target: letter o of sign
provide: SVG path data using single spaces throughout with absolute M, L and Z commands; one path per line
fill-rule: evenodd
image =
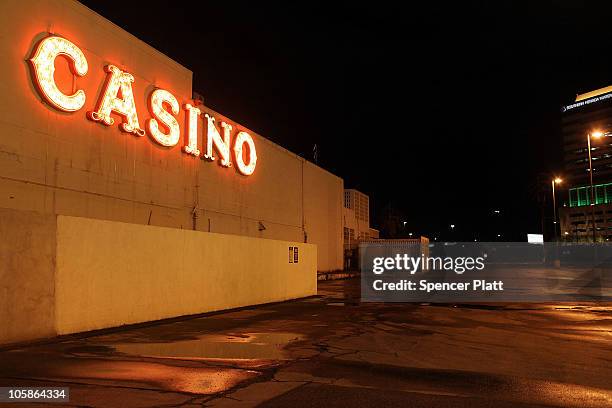
M 251 135 L 241 130 L 236 136 L 234 144 L 234 155 L 237 169 L 242 174 L 247 176 L 253 174 L 257 161 L 257 155 L 255 145 Z M 244 163 L 243 148 L 246 143 L 248 150 L 248 163 Z

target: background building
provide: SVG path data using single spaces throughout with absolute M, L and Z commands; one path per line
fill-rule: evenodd
M 379 230 L 370 227 L 370 214 L 369 197 L 355 189 L 344 189 L 344 196 L 343 217 L 344 245 L 344 265 L 345 269 L 353 269 L 357 267 L 357 251 L 360 240 L 361 241 L 379 238 Z
M 344 249 L 354 248 L 360 240 L 367 240 L 371 238 L 375 239 L 379 238 L 379 230 L 370 227 L 370 216 L 369 197 L 355 189 L 344 189 L 344 196 L 343 217 L 344 233 Z
M 597 130 L 603 133 L 604 137 L 591 139 L 591 147 L 595 208 L 594 207 L 596 235 L 597 239 L 606 240 L 612 238 L 612 139 L 609 134 L 612 130 L 612 86 L 578 95 L 573 103 L 563 107 L 562 124 L 562 136 L 564 156 L 564 186 L 565 194 L 561 194 L 557 204 L 561 206 L 559 213 L 561 238 L 572 240 L 591 239 L 593 231 L 592 224 L 591 195 L 587 141 L 588 134 Z

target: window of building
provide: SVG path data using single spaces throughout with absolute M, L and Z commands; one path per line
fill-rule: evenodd
M 350 209 L 352 208 L 351 201 L 351 195 L 349 191 L 345 191 L 344 194 L 344 207 Z
M 354 241 L 355 238 L 354 229 L 344 227 L 344 242 L 346 245 L 350 245 L 352 241 Z
M 355 214 L 357 219 L 362 221 L 369 222 L 369 198 L 364 194 L 356 192 L 355 194 L 354 205 Z
M 571 188 L 569 191 L 569 201 L 570 207 L 589 206 L 591 202 L 591 190 L 590 186 Z M 594 185 L 594 198 L 596 204 L 605 204 L 612 203 L 612 183 L 605 184 Z

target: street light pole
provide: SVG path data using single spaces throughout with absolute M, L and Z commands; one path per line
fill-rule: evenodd
M 594 132 L 587 134 L 587 142 L 588 154 L 589 166 L 590 188 L 590 200 L 591 210 L 592 228 L 592 232 L 593 244 L 596 240 L 595 213 L 594 209 L 595 205 L 593 179 L 592 159 L 591 150 L 591 137 L 600 138 L 603 134 L 599 131 L 594 131 Z
M 559 240 L 558 239 L 557 228 L 556 202 L 555 189 L 555 184 L 560 184 L 563 180 L 557 177 L 552 180 L 551 181 L 552 190 L 553 210 L 553 222 L 554 232 L 553 236 L 555 241 Z

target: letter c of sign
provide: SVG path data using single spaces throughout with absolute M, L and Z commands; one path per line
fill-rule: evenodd
M 73 95 L 66 95 L 60 91 L 54 79 L 55 65 L 55 59 L 60 55 L 66 56 L 70 61 L 70 67 L 73 74 L 79 76 L 83 76 L 87 74 L 88 70 L 88 63 L 82 51 L 75 45 L 66 39 L 58 36 L 49 36 L 41 41 L 37 46 L 33 57 L 29 60 L 32 65 L 34 72 L 34 79 L 43 98 L 53 106 L 59 110 L 69 112 L 77 111 L 84 106 L 86 98 L 84 90 L 77 90 Z

